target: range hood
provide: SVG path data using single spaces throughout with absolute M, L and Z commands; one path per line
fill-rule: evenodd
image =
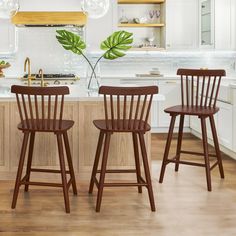
M 85 26 L 85 25 L 87 21 L 87 16 L 85 13 L 81 12 L 28 12 L 24 12 L 20 11 L 14 16 L 13 16 L 11 20 L 13 24 L 17 26 L 34 27 L 38 27 L 69 26 Z

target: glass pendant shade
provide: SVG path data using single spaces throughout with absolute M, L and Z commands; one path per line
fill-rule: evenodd
M 88 17 L 93 19 L 97 19 L 103 17 L 108 11 L 110 2 L 109 4 L 109 1 L 111 0 L 83 0 L 81 4 L 82 6 L 82 10 L 87 13 L 88 13 Z
M 9 19 L 16 14 L 19 9 L 19 0 L 0 0 L 0 19 Z

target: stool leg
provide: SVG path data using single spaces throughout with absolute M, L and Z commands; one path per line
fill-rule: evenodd
M 206 125 L 206 117 L 201 117 L 200 120 L 201 118 L 202 135 L 203 146 L 204 152 L 205 163 L 206 175 L 208 191 L 210 191 L 212 190 L 211 183 L 210 165 L 209 157 L 208 146 L 207 134 Z
M 57 134 L 57 139 L 58 147 L 59 157 L 61 173 L 63 189 L 64 198 L 66 213 L 70 213 L 69 198 L 67 185 L 67 181 L 65 165 L 63 150 L 62 134 Z
M 140 166 L 139 155 L 138 144 L 137 135 L 136 133 L 132 133 L 133 143 L 134 148 L 135 164 L 136 168 L 137 182 L 140 183 L 141 183 L 140 179 L 141 173 Z M 138 186 L 138 192 L 141 193 L 142 193 L 142 186 Z
M 68 136 L 67 132 L 64 132 L 63 135 L 65 147 L 67 158 L 69 168 L 70 176 L 72 180 L 72 186 L 74 195 L 77 195 L 77 190 L 75 177 L 73 165 L 71 154 L 69 143 Z
M 94 163 L 91 177 L 89 191 L 90 195 L 93 192 L 94 182 L 96 175 L 98 167 L 100 156 L 101 151 L 104 137 L 104 133 L 101 131 L 100 131 L 97 147 Z
M 144 139 L 144 135 L 143 133 L 139 133 L 140 144 L 142 155 L 144 167 L 146 182 L 147 182 L 147 186 L 149 197 L 151 208 L 152 211 L 155 211 L 155 205 L 153 193 L 151 178 L 149 167 L 147 155 L 145 143 Z
M 28 159 L 27 164 L 26 177 L 27 175 L 26 180 L 28 183 L 30 179 L 31 168 L 32 162 L 33 152 L 35 137 L 35 132 L 31 132 L 30 135 L 30 141 L 29 146 Z M 30 185 L 25 185 L 25 192 L 28 192 L 29 186 Z
M 17 201 L 19 191 L 21 180 L 22 174 L 24 163 L 25 157 L 27 146 L 29 134 L 28 132 L 23 134 L 25 135 L 24 136 L 21 151 L 19 163 L 18 168 L 16 179 L 14 191 L 12 203 L 11 209 L 15 209 Z
M 221 154 L 218 140 L 217 133 L 215 125 L 214 117 L 212 116 L 210 116 L 210 121 L 212 132 L 214 143 L 215 148 L 216 152 L 216 154 L 218 162 L 219 169 L 221 178 L 223 179 L 224 177 L 224 172 L 223 167 Z
M 182 142 L 183 134 L 184 118 L 186 116 L 182 115 L 180 117 L 179 129 L 178 136 L 178 140 L 176 154 L 176 158 L 175 171 L 178 172 L 179 168 L 180 153 L 181 151 Z
M 168 158 L 171 142 L 174 129 L 175 122 L 176 118 L 175 114 L 174 116 L 171 117 L 171 119 L 168 135 L 166 144 L 165 149 L 163 160 L 162 164 L 161 171 L 159 179 L 159 183 L 162 183 L 163 181 L 165 170 Z
M 99 184 L 97 197 L 96 212 L 100 212 L 100 210 L 102 198 L 103 191 L 105 178 L 106 168 L 108 156 L 109 147 L 110 143 L 111 133 L 106 133 L 103 154 L 101 169 Z

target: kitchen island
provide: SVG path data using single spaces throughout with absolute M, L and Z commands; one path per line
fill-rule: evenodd
M 90 177 L 92 167 L 95 155 L 99 132 L 94 126 L 92 122 L 95 119 L 104 119 L 103 96 L 99 96 L 96 92 L 88 93 L 84 82 L 81 81 L 69 86 L 71 94 L 65 97 L 64 118 L 74 120 L 75 124 L 68 134 L 69 138 L 75 172 L 79 177 L 87 179 Z M 15 95 L 10 93 L 10 86 L 13 84 L 22 84 L 22 81 L 15 79 L 3 79 L 0 83 L 0 140 L 0 179 L 14 179 L 16 174 L 22 141 L 23 136 L 21 132 L 16 128 L 20 120 Z M 35 146 L 33 156 L 33 167 L 59 169 L 59 164 L 58 153 L 56 139 L 54 134 L 48 134 L 36 133 Z M 112 135 L 108 164 L 110 168 L 125 168 L 129 169 L 135 166 L 134 162 L 132 138 L 131 134 L 121 134 Z M 146 144 L 149 160 L 150 158 L 150 147 L 151 141 L 150 132 L 145 135 Z M 36 173 L 38 176 L 48 178 L 55 178 L 54 174 L 40 176 L 40 173 Z M 163 95 L 156 95 L 154 100 L 163 100 Z

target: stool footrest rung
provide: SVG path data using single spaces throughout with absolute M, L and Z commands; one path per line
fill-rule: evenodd
M 168 159 L 167 162 L 167 164 L 172 163 L 176 163 L 188 165 L 195 166 L 204 167 L 207 165 L 200 163 L 193 162 L 183 161 L 178 161 L 174 159 Z M 176 158 L 175 156 L 174 158 Z
M 30 171 L 32 172 L 36 172 L 51 173 L 61 173 L 61 171 L 60 170 L 48 169 L 42 169 L 36 168 L 38 169 L 34 168 L 31 168 Z M 70 171 L 66 171 L 66 174 L 70 174 Z
M 23 185 L 30 185 L 39 186 L 54 187 L 63 187 L 63 185 L 58 183 L 51 183 L 39 182 L 25 181 L 21 181 L 20 184 Z
M 132 169 L 128 169 L 124 170 L 125 169 L 121 170 L 122 169 L 118 170 L 120 169 L 114 169 L 112 170 L 106 170 L 106 173 L 136 173 L 136 170 Z M 101 173 L 101 170 L 97 170 L 97 173 Z
M 147 186 L 147 184 L 145 183 L 104 183 L 104 187 L 125 187 L 140 186 Z
M 135 186 L 133 187 L 137 186 L 135 187 L 139 186 L 143 186 L 147 187 L 148 185 L 141 176 L 139 177 L 142 183 L 124 183 L 126 182 L 120 183 L 122 182 L 117 183 L 113 182 L 115 183 L 104 183 L 104 185 L 102 186 L 107 187 L 131 187 Z M 94 180 L 94 184 L 95 183 L 98 188 L 99 186 L 99 182 L 96 177 Z
M 180 153 L 185 154 L 187 154 L 199 156 L 204 156 L 204 154 L 199 152 L 194 152 L 181 150 Z M 208 154 L 209 157 L 217 157 L 216 154 Z

